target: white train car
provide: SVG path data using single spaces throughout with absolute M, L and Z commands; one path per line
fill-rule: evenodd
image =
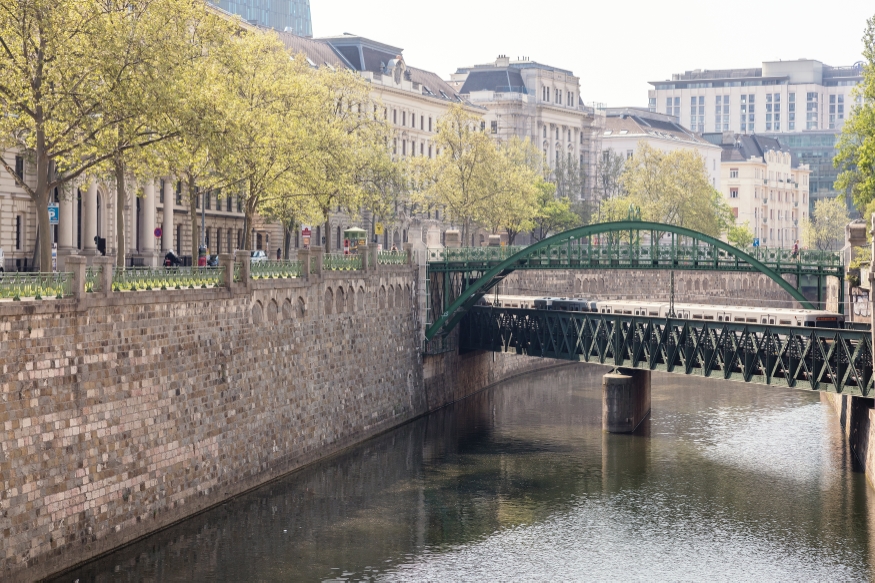
M 833 312 L 782 308 L 769 308 L 675 303 L 675 317 L 682 319 L 767 325 L 807 327 L 840 328 L 844 327 L 844 316 Z M 654 302 L 631 300 L 594 300 L 585 298 L 563 297 L 542 297 L 499 295 L 487 295 L 480 299 L 476 305 L 509 308 L 537 309 L 554 311 L 583 312 L 664 318 L 669 316 L 670 306 L 669 302 Z

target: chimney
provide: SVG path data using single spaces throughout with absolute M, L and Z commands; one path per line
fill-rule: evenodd
M 510 63 L 510 58 L 505 55 L 499 55 L 496 61 L 496 67 L 508 67 Z

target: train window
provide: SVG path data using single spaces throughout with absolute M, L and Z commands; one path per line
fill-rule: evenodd
M 705 318 L 703 319 L 708 320 L 714 320 L 714 316 L 709 316 L 707 315 L 703 317 Z
M 789 320 L 780 320 L 780 324 L 783 325 L 790 325 L 793 323 Z
M 693 314 L 693 319 L 703 319 L 703 316 L 699 314 Z
M 770 319 L 769 322 L 772 326 L 773 325 L 775 324 L 775 320 L 774 319 Z
M 634 313 L 634 315 L 639 316 L 640 314 L 639 310 L 635 310 Z
M 721 315 L 722 316 L 718 316 L 718 321 L 723 321 L 723 316 Z
M 627 315 L 631 315 L 631 310 L 625 310 L 623 313 Z
M 745 318 L 743 317 L 736 317 L 735 320 L 737 322 L 745 322 Z
M 747 322 L 750 323 L 756 323 L 757 321 L 758 320 L 754 317 L 755 318 L 747 318 Z
M 658 312 L 649 312 L 649 315 L 652 316 L 658 316 Z
M 761 323 L 766 324 L 767 322 L 767 318 L 763 317 Z

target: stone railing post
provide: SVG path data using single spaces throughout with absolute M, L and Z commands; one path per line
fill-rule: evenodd
M 71 255 L 66 258 L 65 270 L 72 274 L 71 283 L 71 292 L 74 298 L 78 300 L 84 298 L 86 291 L 86 260 L 85 256 Z
M 367 272 L 369 268 L 369 254 L 367 248 L 363 249 L 359 249 L 359 255 L 361 258 L 361 266 L 360 270 L 363 272 Z
M 115 257 L 99 256 L 93 259 L 93 264 L 96 268 L 100 268 L 100 274 L 98 282 L 98 290 L 101 295 L 108 297 L 112 292 L 112 288 L 115 265 Z
M 237 257 L 236 261 L 241 264 L 241 277 L 243 285 L 248 289 L 251 287 L 251 254 L 249 250 L 237 250 Z
M 409 242 L 403 244 L 403 249 L 406 255 L 406 263 L 408 266 L 413 265 L 414 261 L 413 260 L 413 244 Z
M 324 250 L 322 247 L 314 247 L 311 251 L 311 258 L 313 262 L 312 264 L 314 273 L 317 277 L 321 278 L 323 272 Z
M 311 251 L 308 249 L 302 249 L 298 251 L 297 256 L 301 264 L 301 278 L 306 280 L 310 278 L 311 267 Z
M 368 261 L 371 271 L 376 271 L 379 269 L 378 252 L 378 245 L 372 243 L 367 246 Z
M 221 271 L 223 279 L 224 287 L 229 290 L 231 289 L 234 282 L 234 269 L 235 263 L 231 254 L 227 253 L 223 254 L 219 254 L 219 267 Z

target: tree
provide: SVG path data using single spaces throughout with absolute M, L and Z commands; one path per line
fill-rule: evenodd
M 533 238 L 538 241 L 542 240 L 551 235 L 566 231 L 582 224 L 581 217 L 574 210 L 572 204 L 567 197 L 557 197 L 555 185 L 547 181 L 539 185 L 538 210 L 534 220 Z
M 853 108 L 849 117 L 845 122 L 834 159 L 834 165 L 841 170 L 835 184 L 836 190 L 850 192 L 854 205 L 861 210 L 869 203 L 875 199 L 875 15 L 868 20 L 863 39 L 864 47 L 863 54 L 866 62 L 863 75 L 863 82 L 854 89 L 854 94 L 862 98 L 862 102 Z
M 727 235 L 727 239 L 729 243 L 740 249 L 746 249 L 752 246 L 755 238 L 754 234 L 750 227 L 749 223 L 746 221 L 740 225 L 734 225 L 729 228 Z
M 91 2 L 83 0 L 1 0 L 0 5 L 0 152 L 13 149 L 26 153 L 35 167 L 36 175 L 33 188 L 15 173 L 14 164 L 0 155 L 0 164 L 28 195 L 36 208 L 38 223 L 39 269 L 46 270 L 52 264 L 48 205 L 52 192 L 112 158 L 116 151 L 103 148 L 129 113 L 112 107 L 119 94 L 128 91 L 138 70 L 140 36 L 124 36 L 129 27 L 116 28 L 115 24 L 140 18 L 149 2 Z M 114 79 L 101 76 L 111 66 L 119 73 Z
M 675 225 L 692 229 L 718 238 L 734 221 L 731 210 L 719 192 L 711 186 L 703 158 L 696 151 L 685 149 L 665 152 L 652 148 L 643 141 L 638 147 L 636 155 L 625 163 L 626 167 L 621 177 L 621 186 L 626 195 L 611 202 L 604 213 L 616 220 L 630 205 L 640 208 L 643 220 Z
M 840 249 L 844 242 L 845 227 L 850 220 L 846 203 L 843 196 L 833 198 L 816 200 L 814 207 L 814 211 L 809 218 L 804 219 L 802 224 L 803 242 L 808 248 L 815 248 L 823 251 Z
M 556 195 L 561 199 L 566 199 L 574 201 L 583 199 L 586 193 L 587 175 L 585 168 L 575 159 L 570 156 L 560 156 L 557 164 L 552 173 L 552 181 L 556 186 Z
M 622 185 L 621 180 L 625 167 L 625 159 L 621 154 L 615 153 L 611 148 L 603 151 L 597 165 L 596 172 L 595 197 L 599 203 L 603 201 L 609 201 L 618 198 L 622 196 Z
M 424 195 L 429 204 L 445 208 L 451 220 L 461 226 L 462 241 L 469 241 L 474 225 L 483 214 L 483 209 L 493 204 L 496 190 L 491 188 L 489 169 L 495 167 L 494 159 L 498 154 L 494 142 L 483 132 L 479 131 L 481 117 L 465 110 L 463 106 L 456 104 L 438 121 L 435 142 L 440 154 L 428 161 L 421 168 L 425 174 L 421 180 L 425 185 Z
M 274 33 L 266 32 L 257 34 L 243 33 L 231 39 L 226 50 L 218 52 L 222 82 L 215 87 L 214 106 L 220 110 L 218 117 L 223 125 L 224 146 L 218 151 L 209 152 L 217 173 L 227 184 L 236 184 L 241 197 L 244 215 L 244 247 L 249 247 L 255 217 L 265 200 L 292 192 L 296 180 L 314 160 L 306 160 L 308 120 L 318 115 L 317 98 L 309 66 L 302 57 L 292 58 Z

